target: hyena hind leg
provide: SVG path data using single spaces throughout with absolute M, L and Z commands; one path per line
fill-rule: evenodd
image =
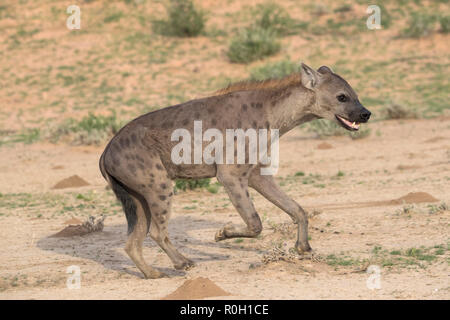
M 137 220 L 133 230 L 129 235 L 126 243 L 125 250 L 128 255 L 138 268 L 144 274 L 145 278 L 149 279 L 153 279 L 160 278 L 166 276 L 165 274 L 153 268 L 146 263 L 143 257 L 143 243 L 145 238 L 147 234 L 147 218 L 144 211 L 142 204 L 136 197 L 130 195 L 136 205 L 136 210 Z
M 173 192 L 172 182 L 166 175 L 161 172 L 155 172 L 154 174 L 155 180 L 153 185 L 142 190 L 149 207 L 151 214 L 150 237 L 164 250 L 171 260 L 174 265 L 175 269 L 182 270 L 180 269 L 187 270 L 194 266 L 194 262 L 182 255 L 174 246 L 169 239 L 168 230 L 168 222 L 170 217 Z

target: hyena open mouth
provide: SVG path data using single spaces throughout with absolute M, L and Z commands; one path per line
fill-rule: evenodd
M 335 115 L 338 120 L 339 123 L 346 129 L 351 131 L 355 131 L 359 130 L 360 124 L 359 122 L 352 122 L 338 115 Z

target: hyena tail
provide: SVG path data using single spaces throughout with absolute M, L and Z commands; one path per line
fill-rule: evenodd
M 110 186 L 115 194 L 117 198 L 121 203 L 127 220 L 128 226 L 128 234 L 132 233 L 136 225 L 137 221 L 137 215 L 136 211 L 137 209 L 136 204 L 131 196 L 132 191 L 114 177 L 108 173 L 105 167 L 104 160 L 104 155 L 108 147 L 105 151 L 101 156 L 99 162 L 100 170 L 103 176 Z M 148 222 L 148 229 L 150 222 L 150 214 L 147 218 Z

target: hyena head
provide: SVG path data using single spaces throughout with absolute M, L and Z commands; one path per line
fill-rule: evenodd
M 354 131 L 358 130 L 360 123 L 364 123 L 368 121 L 372 113 L 364 107 L 358 99 L 357 95 L 349 84 L 342 78 L 336 74 L 329 68 L 325 66 L 320 67 L 317 71 L 302 63 L 301 68 L 301 76 L 302 84 L 307 88 L 315 92 L 316 100 L 312 110 L 313 114 L 321 118 L 327 119 L 338 123 L 347 130 Z

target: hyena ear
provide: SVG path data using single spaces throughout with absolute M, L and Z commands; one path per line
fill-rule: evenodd
M 320 81 L 321 79 L 321 74 L 320 74 L 316 71 L 305 64 L 301 62 L 301 71 L 300 69 L 301 75 L 301 79 L 302 83 L 306 88 L 310 89 L 314 89 Z
M 333 73 L 332 69 L 326 66 L 321 66 L 317 71 L 322 74 L 330 73 L 331 74 Z

